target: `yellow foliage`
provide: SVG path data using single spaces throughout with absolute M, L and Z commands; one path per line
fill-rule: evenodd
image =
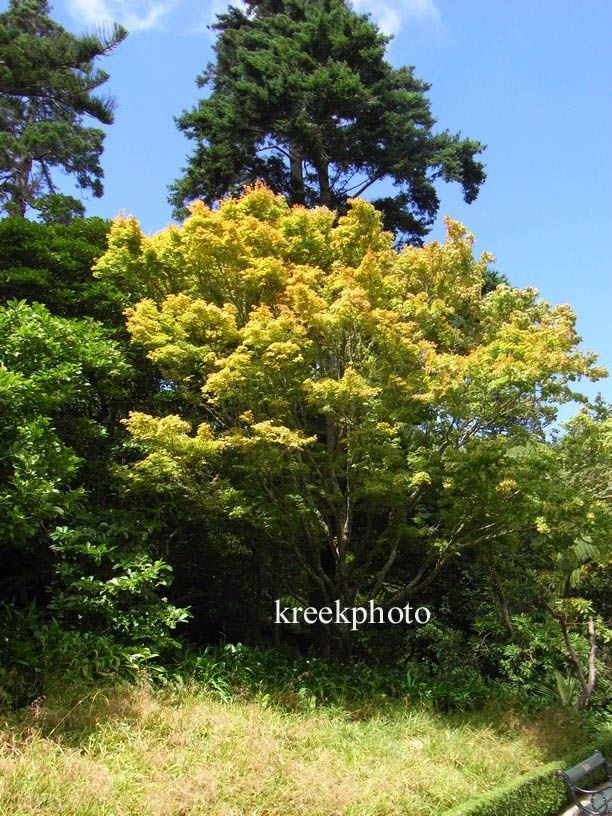
M 594 380 L 602 376 L 593 355 L 580 350 L 572 309 L 540 301 L 536 289 L 515 289 L 503 284 L 483 295 L 485 277 L 492 255 L 473 256 L 473 236 L 460 224 L 447 219 L 447 241 L 395 251 L 392 235 L 383 231 L 381 217 L 371 204 L 356 199 L 341 218 L 325 208 L 292 207 L 260 183 L 212 209 L 197 201 L 185 222 L 147 238 L 133 218 L 118 218 L 112 225 L 107 253 L 97 263 L 96 274 L 123 288 L 131 302 L 126 323 L 134 341 L 143 346 L 197 430 L 178 416 L 154 417 L 136 413 L 126 422 L 131 433 L 151 454 L 140 466 L 162 478 L 181 479 L 176 463 L 208 463 L 226 455 L 231 462 L 230 481 L 239 475 L 254 507 L 260 499 L 254 483 L 265 471 L 267 491 L 276 489 L 285 514 L 288 483 L 297 496 L 305 483 L 317 486 L 310 497 L 315 539 L 321 532 L 331 495 L 335 502 L 345 484 L 363 501 L 387 509 L 420 492 L 442 490 L 455 497 L 443 506 L 454 508 L 467 480 L 502 506 L 515 491 L 515 478 L 496 466 L 507 454 L 496 441 L 549 422 L 556 403 L 572 398 L 571 383 L 583 374 Z M 261 510 L 269 526 L 272 509 Z

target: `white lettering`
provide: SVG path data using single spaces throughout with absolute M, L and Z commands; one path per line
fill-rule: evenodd
M 332 617 L 332 611 L 330 607 L 324 607 L 319 610 L 319 621 L 324 624 L 330 624 Z M 324 619 L 324 614 L 327 619 Z
M 415 613 L 415 617 L 418 624 L 424 624 L 428 623 L 431 617 L 431 614 L 429 609 L 425 607 L 419 607 Z M 427 617 L 423 620 L 421 620 L 419 614 L 422 610 L 425 612 Z
M 403 618 L 403 610 L 399 607 L 391 607 L 388 611 L 387 615 L 388 617 L 388 621 L 393 624 L 398 624 L 402 622 Z M 400 617 L 396 620 L 393 620 L 392 615 L 393 612 L 398 612 Z
M 352 631 L 356 631 L 358 624 L 364 623 L 367 619 L 367 610 L 363 607 L 354 607 L 352 610 L 352 621 L 353 625 L 351 626 Z M 359 613 L 363 615 L 362 620 L 357 621 L 357 614 Z
M 316 608 L 312 607 L 307 607 L 304 611 L 304 622 L 307 624 L 314 624 L 317 620 L 317 612 Z M 314 616 L 312 619 L 310 618 L 311 614 Z
M 280 623 L 290 623 L 290 621 L 285 617 L 285 613 L 291 609 L 288 607 L 284 608 L 282 612 L 280 610 L 280 600 L 276 600 L 275 603 L 276 610 L 276 614 L 275 623 L 279 624 Z
M 382 608 L 378 606 L 374 606 L 374 601 L 370 599 L 369 604 L 369 623 L 376 623 L 382 624 L 384 621 L 384 612 Z M 378 613 L 378 621 L 374 620 L 374 612 Z

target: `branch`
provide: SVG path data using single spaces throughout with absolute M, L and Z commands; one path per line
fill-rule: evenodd
M 379 592 L 386 577 L 397 556 L 400 536 L 399 532 L 396 532 L 390 553 L 385 563 L 377 575 L 376 581 L 372 590 L 372 596 L 375 597 Z
M 431 558 L 425 560 L 419 569 L 415 577 L 402 589 L 397 592 L 385 601 L 382 605 L 386 609 L 393 605 L 397 605 L 406 601 L 416 593 L 431 584 L 448 559 L 445 551 L 440 556 L 434 567 L 430 573 L 425 579 L 421 580 L 432 560 Z
M 269 150 L 277 150 L 287 157 L 289 159 L 291 159 L 290 153 L 279 145 L 276 144 L 260 148 L 254 152 L 258 153 Z
M 371 179 L 360 188 L 352 197 L 357 199 L 361 195 L 373 184 L 384 177 L 384 172 Z
M 589 668 L 589 675 L 585 693 L 581 694 L 577 704 L 580 709 L 585 707 L 589 697 L 594 689 L 596 678 L 596 665 L 595 660 L 597 648 L 596 632 L 593 618 L 589 618 L 588 623 L 588 627 L 590 647 L 588 662 Z
M 51 192 L 51 193 L 55 194 L 56 190 L 55 186 L 54 186 L 52 181 L 47 167 L 44 161 L 40 161 L 41 167 L 46 180 L 48 186 Z
M 514 636 L 514 629 L 510 615 L 506 596 L 501 579 L 497 570 L 493 556 L 491 555 L 487 562 L 493 592 L 497 597 L 503 622 L 510 635 Z
M 581 693 L 576 705 L 579 709 L 583 708 L 590 693 L 588 686 L 580 661 L 573 648 L 569 639 L 569 632 L 566 618 L 560 613 L 555 611 L 548 603 L 545 598 L 542 586 L 540 589 L 540 601 L 544 607 L 554 619 L 558 621 L 562 631 L 564 641 L 571 660 L 574 665 L 581 688 Z M 593 643 L 591 643 L 591 650 L 593 650 Z

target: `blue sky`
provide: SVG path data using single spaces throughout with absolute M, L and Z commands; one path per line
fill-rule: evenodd
M 440 216 L 431 237 L 443 239 L 442 215 L 447 214 L 463 222 L 475 234 L 477 251 L 490 250 L 497 258 L 496 266 L 516 286 L 535 285 L 547 301 L 570 304 L 576 312 L 584 347 L 599 352 L 601 362 L 612 371 L 612 294 L 611 277 L 612 167 L 611 54 L 612 4 L 609 0 L 512 0 L 356 0 L 358 10 L 371 13 L 387 33 L 395 34 L 387 56 L 394 65 L 414 65 L 417 76 L 433 84 L 429 95 L 439 128 L 459 131 L 488 145 L 484 157 L 489 175 L 475 203 L 466 206 L 457 185 L 442 185 Z M 206 27 L 226 3 L 207 0 L 54 0 L 52 16 L 67 28 L 80 33 L 115 19 L 132 31 L 119 50 L 101 64 L 112 75 L 106 87 L 117 99 L 116 122 L 108 130 L 102 162 L 105 172 L 105 198 L 86 202 L 88 214 L 113 218 L 121 209 L 137 216 L 146 232 L 161 229 L 172 219 L 166 186 L 178 176 L 191 146 L 176 129 L 172 118 L 194 105 L 203 92 L 195 87 L 195 77 L 212 57 L 211 34 Z M 583 387 L 590 396 L 599 391 L 612 402 L 612 379 Z

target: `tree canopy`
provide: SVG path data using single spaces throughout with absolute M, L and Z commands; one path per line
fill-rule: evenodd
M 131 480 L 185 489 L 215 511 L 248 520 L 281 558 L 292 558 L 302 572 L 301 583 L 284 588 L 288 594 L 327 604 L 336 599 L 349 606 L 358 598 L 377 598 L 382 604 L 403 603 L 421 593 L 459 552 L 506 541 L 535 526 L 533 495 L 539 481 L 538 468 L 528 467 L 516 450 L 541 434 L 555 414 L 555 404 L 572 398 L 571 381 L 581 375 L 600 377 L 592 355 L 579 351 L 572 310 L 538 300 L 536 291 L 502 285 L 483 295 L 483 283 L 490 257 L 472 258 L 472 236 L 459 224 L 448 221 L 447 243 L 394 251 L 392 234 L 381 230 L 381 217 L 371 205 L 357 199 L 336 225 L 334 211 L 293 207 L 263 186 L 255 186 L 238 199 L 224 200 L 217 211 L 197 203 L 185 224 L 145 238 L 132 218 L 114 222 L 107 253 L 98 261 L 96 274 L 130 293 L 136 305 L 128 311 L 128 330 L 159 368 L 180 405 L 180 414 L 131 413 L 127 428 L 149 454 L 133 468 Z M 330 628 L 330 637 L 347 649 L 347 632 Z
M 389 41 L 365 15 L 356 14 L 345 0 L 265 0 L 249 3 L 247 12 L 231 7 L 213 27 L 219 34 L 215 45 L 216 59 L 197 80 L 199 86 L 212 89 L 209 96 L 177 119 L 178 127 L 196 144 L 183 175 L 172 187 L 171 200 L 180 214 L 188 202 L 199 197 L 208 204 L 260 178 L 292 203 L 312 205 L 321 204 L 344 211 L 349 197 L 359 197 L 383 179 L 393 184 L 396 194 L 377 197 L 373 204 L 384 214 L 385 227 L 417 245 L 431 226 L 439 206 L 435 179 L 460 182 L 467 202 L 475 200 L 486 173 L 476 157 L 485 148 L 478 142 L 447 131 L 436 132 L 427 94 L 430 85 L 415 77 L 413 67 L 393 68 L 384 58 Z
M 100 128 L 84 126 L 83 119 L 86 115 L 105 125 L 113 123 L 113 100 L 96 94 L 96 90 L 108 80 L 108 74 L 95 66 L 96 59 L 109 54 L 127 35 L 126 30 L 116 24 L 106 36 L 89 35 L 78 37 L 66 31 L 50 18 L 48 0 L 10 0 L 9 9 L 0 15 L 0 203 L 7 213 L 24 216 L 29 207 L 40 210 L 53 220 L 69 220 L 72 212 L 83 215 L 83 205 L 73 197 L 58 194 L 52 172 L 58 169 L 72 176 L 80 189 L 91 191 L 95 197 L 101 197 L 103 172 L 99 161 L 103 147 L 104 133 Z

